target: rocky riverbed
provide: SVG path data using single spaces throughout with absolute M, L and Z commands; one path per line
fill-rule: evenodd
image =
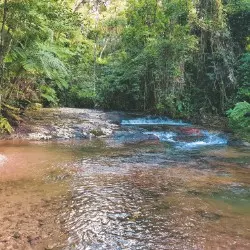
M 16 140 L 0 141 L 0 202 L 1 206 L 0 213 L 0 250 L 17 249 L 23 250 L 34 249 L 38 250 L 53 249 L 62 249 L 67 239 L 67 235 L 59 218 L 62 211 L 62 204 L 68 197 L 69 184 L 71 177 L 71 168 L 63 168 L 62 166 L 73 160 L 74 156 L 72 151 L 66 153 L 64 148 L 55 143 L 31 142 Z
M 74 157 L 74 150 L 69 152 L 65 152 L 64 143 L 71 144 L 70 140 L 87 139 L 110 136 L 118 127 L 120 113 L 113 112 L 105 113 L 101 111 L 84 109 L 58 108 L 50 109 L 28 110 L 24 115 L 23 120 L 11 135 L 5 135 L 0 139 L 7 139 L 0 141 L 0 200 L 1 204 L 0 221 L 0 249 L 62 249 L 67 237 L 59 220 L 59 216 L 62 212 L 62 201 L 67 200 L 68 182 L 71 178 L 71 168 L 67 167 L 66 173 L 60 166 L 65 164 Z
M 55 108 L 53 109 L 42 109 L 35 111 L 27 111 L 25 114 L 24 122 L 20 125 L 10 137 L 10 138 L 15 139 L 40 140 L 54 140 L 77 139 L 86 139 L 94 137 L 105 137 L 111 135 L 114 130 L 118 129 L 119 117 L 120 113 L 113 112 L 109 112 L 105 113 L 102 111 L 85 109 L 61 108 Z
M 22 122 L 12 135 L 6 137 L 14 140 L 0 140 L 0 249 L 27 249 L 42 250 L 55 249 L 144 249 L 145 247 L 163 249 L 171 243 L 172 249 L 213 249 L 218 248 L 229 249 L 232 245 L 237 249 L 249 249 L 250 241 L 248 233 L 249 226 L 249 148 L 240 145 L 234 146 L 228 143 L 228 135 L 219 131 L 210 130 L 164 117 L 148 116 L 144 117 L 116 112 L 105 112 L 94 110 L 61 108 L 27 111 Z

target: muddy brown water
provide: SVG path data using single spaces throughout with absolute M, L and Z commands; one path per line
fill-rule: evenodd
M 95 139 L 95 140 L 37 143 L 16 141 L 2 142 L 0 146 L 0 220 L 0 249 L 157 249 L 250 249 L 250 148 L 236 148 L 227 146 L 188 151 L 182 151 L 172 148 L 167 144 L 156 141 L 127 144 L 118 143 L 112 139 Z

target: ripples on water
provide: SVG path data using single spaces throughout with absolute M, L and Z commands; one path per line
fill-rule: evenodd
M 140 179 L 145 173 L 139 171 L 139 166 L 130 166 L 130 168 L 124 164 L 120 165 L 120 171 L 111 166 L 96 167 L 98 169 L 92 170 L 99 164 L 82 162 L 80 167 L 84 171 L 75 178 L 72 196 L 71 211 L 69 217 L 69 227 L 70 233 L 69 244 L 77 249 L 166 249 L 166 244 L 174 249 L 179 246 L 184 246 L 183 237 L 185 238 L 185 247 L 193 245 L 183 236 L 181 231 L 193 226 L 192 220 L 186 225 L 178 225 L 178 222 L 173 218 L 168 217 L 167 211 L 169 208 L 167 204 L 161 204 L 159 201 L 161 195 L 160 190 L 154 190 L 151 183 L 145 186 L 144 182 L 140 183 Z M 179 232 L 176 232 L 176 226 L 179 226 Z
M 217 173 L 220 173 L 221 169 L 215 169 L 213 173 L 202 170 L 199 166 L 206 165 L 205 170 L 213 168 L 201 160 L 197 161 L 197 154 L 179 157 L 185 161 L 178 161 L 175 154 L 167 154 L 165 150 L 161 152 L 154 146 L 150 148 L 150 152 L 142 152 L 148 147 L 138 146 L 130 157 L 115 155 L 107 157 L 101 155 L 82 159 L 75 163 L 78 170 L 73 182 L 70 206 L 66 201 L 65 206 L 71 212 L 63 214 L 69 231 L 69 245 L 67 249 L 213 249 L 217 246 L 224 245 L 228 247 L 236 240 L 241 249 L 245 249 L 250 240 L 245 234 L 237 236 L 237 230 L 244 227 L 246 231 L 249 221 L 249 212 L 244 211 L 240 216 L 228 210 L 228 204 L 235 199 L 235 193 L 229 192 L 224 192 L 220 185 L 226 180 L 230 189 L 235 180 L 228 175 L 217 177 Z M 225 244 L 224 236 L 219 234 L 222 229 L 224 235 L 230 235 Z M 239 224 L 232 229 L 228 226 L 235 223 Z M 216 186 L 220 187 L 220 192 L 216 193 Z M 228 171 L 232 174 L 230 166 Z M 158 153 L 153 153 L 154 148 Z M 249 178 L 244 181 L 249 182 Z M 208 241 L 210 237 L 212 242 Z
M 213 140 L 223 141 L 224 135 L 216 132 L 206 134 L 206 130 L 202 130 L 203 135 L 186 135 L 179 128 L 158 126 L 151 128 L 145 127 L 122 127 L 113 138 L 57 143 L 41 143 L 41 145 L 10 145 L 1 147 L 0 162 L 5 159 L 2 155 L 8 156 L 7 167 L 1 169 L 7 179 L 13 175 L 18 179 L 23 179 L 25 188 L 21 189 L 15 182 L 6 185 L 12 185 L 11 190 L 28 196 L 23 202 L 23 209 L 27 215 L 37 214 L 27 210 L 27 205 L 30 201 L 30 197 L 43 197 L 53 192 L 65 195 L 59 218 L 68 234 L 67 246 L 62 249 L 96 250 L 103 249 L 111 250 L 126 249 L 132 250 L 187 249 L 250 249 L 250 152 L 249 148 L 236 148 L 220 143 L 203 147 L 189 147 L 189 150 L 178 148 L 178 145 L 187 145 L 196 141 Z M 29 224 L 20 215 L 20 224 L 11 223 L 15 229 L 24 225 L 29 229 Z M 143 133 L 155 134 L 157 138 L 145 136 Z M 11 205 L 14 211 L 17 210 L 15 199 Z M 32 187 L 25 178 L 32 180 Z M 14 214 L 8 214 L 11 222 Z M 71 181 L 70 177 L 69 172 L 74 174 Z M 68 187 L 69 196 L 64 193 Z M 166 139 L 158 140 L 161 135 Z M 5 207 L 8 213 L 9 203 Z M 58 171 L 59 165 L 63 168 Z M 11 234 L 13 229 L 8 229 Z
M 194 141 L 188 142 L 190 141 L 179 141 L 178 138 L 178 134 L 173 132 L 162 132 L 156 131 L 152 132 L 144 132 L 144 134 L 150 134 L 154 135 L 159 138 L 159 140 L 172 143 L 174 144 L 176 148 L 181 149 L 187 149 L 185 150 L 196 148 L 207 146 L 226 145 L 228 141 L 225 137 L 226 136 L 223 137 L 216 133 L 209 133 L 208 131 L 200 130 L 201 132 L 201 138 L 200 138 L 196 136 L 192 136 L 195 138 Z
M 237 249 L 248 249 L 250 243 L 249 224 L 250 226 L 249 199 L 250 182 L 249 151 L 243 152 L 244 164 L 237 158 L 231 161 L 229 157 L 225 158 L 218 153 L 228 152 L 226 147 L 223 151 L 219 148 L 204 148 L 200 151 L 198 146 L 225 146 L 228 140 L 217 133 L 212 133 L 202 130 L 202 136 L 188 141 L 177 141 L 179 134 L 178 130 L 152 131 L 143 129 L 135 138 L 129 127 L 129 131 L 120 132 L 111 140 L 101 140 L 99 146 L 93 140 L 94 147 L 90 145 L 78 147 L 78 156 L 79 160 L 72 164 L 77 170 L 72 183 L 71 199 L 65 202 L 65 213 L 62 215 L 69 233 L 68 245 L 67 249 L 108 249 L 113 250 L 122 249 L 231 249 L 231 245 Z M 158 137 L 161 141 L 145 141 L 145 137 L 140 137 L 143 133 L 152 134 Z M 128 126 L 135 123 L 141 124 L 144 120 L 128 121 Z M 240 150 L 234 153 L 240 157 Z M 241 199 L 241 206 L 237 205 Z M 133 144 L 128 144 L 130 139 Z M 170 122 L 165 120 L 160 122 Z M 186 148 L 190 150 L 180 150 Z

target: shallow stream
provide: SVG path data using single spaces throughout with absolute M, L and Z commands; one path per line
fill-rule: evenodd
M 57 210 L 55 221 L 59 221 L 65 231 L 66 238 L 48 236 L 52 242 L 62 241 L 62 245 L 50 249 L 107 249 L 111 250 L 128 249 L 250 249 L 250 149 L 246 147 L 234 147 L 228 145 L 228 136 L 221 132 L 198 128 L 186 123 L 157 117 L 159 118 L 127 119 L 121 121 L 122 127 L 110 138 L 43 143 L 4 143 L 0 145 L 1 190 L 10 190 L 7 199 L 2 192 L 0 198 L 9 200 L 9 204 L 15 203 L 18 195 L 23 207 L 41 197 L 48 196 L 49 202 L 60 196 L 60 206 Z M 25 190 L 25 199 L 21 199 L 22 195 L 15 189 Z M 15 227 L 10 231 L 23 230 L 23 224 L 19 222 L 19 229 Z M 21 183 L 18 188 L 16 182 Z M 7 212 L 0 219 L 7 216 Z

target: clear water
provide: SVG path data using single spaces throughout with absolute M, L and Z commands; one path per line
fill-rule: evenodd
M 223 145 L 224 147 L 228 142 L 227 136 L 221 133 L 212 131 L 208 131 L 203 129 L 193 127 L 190 123 L 186 123 L 182 121 L 178 121 L 167 118 L 154 118 L 149 117 L 145 118 L 141 118 L 122 120 L 121 123 L 124 127 L 130 128 L 130 135 L 135 135 L 135 131 L 139 139 L 140 135 L 138 133 L 138 128 L 145 129 L 140 132 L 145 135 L 153 135 L 161 141 L 166 142 L 172 143 L 176 148 L 184 150 L 190 150 L 202 147 L 209 146 Z M 129 138 L 124 137 L 125 140 Z M 184 129 L 181 128 L 184 127 Z
M 145 144 L 125 145 L 114 148 L 116 141 L 108 141 L 103 148 L 104 152 L 100 152 L 96 155 L 86 157 L 83 146 L 81 150 L 83 158 L 74 164 L 78 170 L 72 185 L 72 197 L 70 206 L 66 201 L 65 206 L 70 212 L 64 214 L 69 230 L 68 249 L 118 249 L 215 249 L 221 246 L 228 250 L 233 243 L 237 249 L 248 249 L 250 242 L 249 228 L 250 218 L 250 199 L 249 195 L 250 185 L 250 169 L 248 165 L 250 157 L 245 158 L 245 164 L 232 162 L 227 158 L 206 155 L 211 149 L 200 151 L 181 151 L 172 149 L 163 144 Z M 235 153 L 243 153 L 238 148 Z M 246 155 L 250 152 L 246 151 Z
M 67 240 L 61 249 L 108 249 L 112 250 L 123 249 L 226 249 L 250 249 L 250 148 L 231 147 L 227 145 L 227 136 L 222 133 L 202 129 L 200 134 L 191 134 L 184 130 L 180 130 L 178 125 L 169 127 L 154 124 L 148 127 L 142 126 L 124 126 L 112 138 L 87 140 L 60 144 L 22 145 L 18 146 L 18 160 L 20 164 L 23 155 L 25 159 L 23 165 L 27 166 L 27 159 L 31 166 L 27 174 L 32 174 L 31 179 L 39 172 L 39 178 L 60 186 L 60 178 L 54 176 L 49 178 L 46 171 L 42 172 L 38 171 L 44 163 L 50 172 L 55 166 L 70 170 L 72 175 L 67 187 L 61 209 L 57 215 L 67 233 Z M 7 150 L 0 146 L 0 153 L 8 158 L 9 165 L 15 159 L 10 152 L 17 152 L 16 145 L 11 145 Z M 36 157 L 27 157 L 35 147 Z M 43 163 L 46 154 L 49 160 Z M 155 138 L 146 136 L 154 134 Z M 39 152 L 44 157 L 39 157 Z
M 166 127 L 170 120 L 157 119 L 151 120 L 147 118 L 123 121 L 121 131 L 116 132 L 113 138 L 105 141 L 99 142 L 101 146 L 98 148 L 98 141 L 94 142 L 99 151 L 93 155 L 84 153 L 87 148 L 81 148 L 81 160 L 75 163 L 78 170 L 72 186 L 72 198 L 68 220 L 68 224 L 70 235 L 67 249 L 111 249 L 212 249 L 221 248 L 228 249 L 233 245 L 238 249 L 248 249 L 250 242 L 249 226 L 250 220 L 250 199 L 248 191 L 250 183 L 250 169 L 248 165 L 250 158 L 250 151 L 242 149 L 233 149 L 227 146 L 227 136 L 214 131 L 200 130 L 199 134 L 186 134 L 177 128 L 185 123 L 171 120 L 171 127 Z M 230 157 L 232 149 L 235 157 Z M 242 163 L 242 155 L 244 155 L 244 163 Z M 146 137 L 150 134 L 156 137 Z M 223 156 L 227 151 L 229 155 Z

